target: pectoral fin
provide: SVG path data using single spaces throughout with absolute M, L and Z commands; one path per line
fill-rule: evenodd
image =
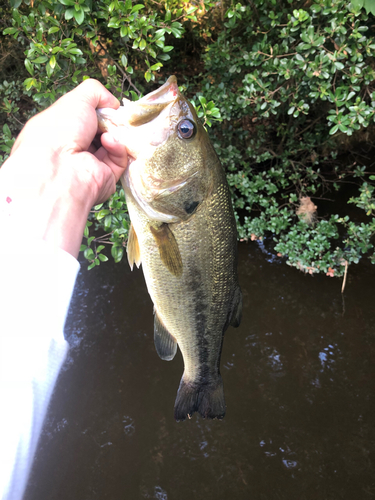
M 168 224 L 164 223 L 158 228 L 150 226 L 150 230 L 153 235 L 158 247 L 161 260 L 171 273 L 177 277 L 181 276 L 183 267 L 181 256 L 178 246 L 177 242 Z
M 158 316 L 156 311 L 154 311 L 154 341 L 156 350 L 158 354 L 161 359 L 169 361 L 173 359 L 177 351 L 177 343 L 174 337 L 170 334 L 161 321 Z
M 127 251 L 128 261 L 132 271 L 135 262 L 138 269 L 141 263 L 140 249 L 138 240 L 137 235 L 132 225 L 131 224 L 129 232 L 127 246 Z

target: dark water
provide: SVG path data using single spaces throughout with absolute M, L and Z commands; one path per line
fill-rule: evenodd
M 368 264 L 351 266 L 344 298 L 340 294 L 341 281 L 324 277 L 312 277 L 274 261 L 255 243 L 240 245 L 239 275 L 244 297 L 243 321 L 240 328 L 227 330 L 222 356 L 222 370 L 228 413 L 223 421 L 206 421 L 197 416 L 189 421 L 176 423 L 173 418 L 173 405 L 183 368 L 181 355 L 171 362 L 161 362 L 154 349 L 152 305 L 148 296 L 141 271 L 130 272 L 127 263 L 102 265 L 98 270 L 86 272 L 84 264 L 78 280 L 66 327 L 66 336 L 71 346 L 70 355 L 58 382 L 41 440 L 25 500 L 155 499 L 160 500 L 223 499 L 252 500 L 375 499 L 375 348 L 374 267 Z

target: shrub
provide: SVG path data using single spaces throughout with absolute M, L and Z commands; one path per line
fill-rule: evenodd
M 308 2 L 304 9 L 294 7 L 297 2 L 253 0 L 250 4 L 233 3 L 227 11 L 223 29 L 215 42 L 209 44 L 204 55 L 205 67 L 204 96 L 216 102 L 225 121 L 222 127 L 213 126 L 212 137 L 227 172 L 239 221 L 239 234 L 242 239 L 258 239 L 272 232 L 276 244 L 275 251 L 285 256 L 288 264 L 311 273 L 321 272 L 338 276 L 343 274 L 348 263 L 357 263 L 363 254 L 370 252 L 373 260 L 372 237 L 375 232 L 375 222 L 373 218 L 371 174 L 363 165 L 359 155 L 338 158 L 338 154 L 350 150 L 365 138 L 363 130 L 375 121 L 375 75 L 373 57 L 375 42 L 371 29 L 373 21 L 361 8 L 360 2 L 328 1 Z M 350 180 L 358 180 L 359 197 L 350 197 L 349 202 L 366 211 L 365 223 L 356 224 L 346 215 L 330 215 L 324 219 L 319 198 L 329 195 L 337 199 L 337 192 Z M 300 212 L 303 199 L 313 199 L 315 208 L 308 218 Z M 342 139 L 354 135 L 354 141 Z
M 373 172 L 363 164 L 360 146 L 372 139 L 375 113 L 375 76 L 373 56 L 375 45 L 372 28 L 375 0 L 356 0 L 352 2 L 320 0 L 301 5 L 293 0 L 252 0 L 248 3 L 235 2 L 215 4 L 207 0 L 197 5 L 171 0 L 162 5 L 152 1 L 70 0 L 11 0 L 10 5 L 0 8 L 7 53 L 18 53 L 17 66 L 9 62 L 0 81 L 2 98 L 0 108 L 5 118 L 0 136 L 0 148 L 5 159 L 10 150 L 14 136 L 29 116 L 42 109 L 86 78 L 98 78 L 118 97 L 139 98 L 153 81 L 173 73 L 182 74 L 182 87 L 191 97 L 203 122 L 212 127 L 210 134 L 227 173 L 233 196 L 240 238 L 255 240 L 272 233 L 276 252 L 286 257 L 287 263 L 310 273 L 323 272 L 331 276 L 341 276 L 349 264 L 358 262 L 364 253 L 374 259 L 372 239 L 375 229 Z M 129 223 L 121 188 L 104 206 L 94 207 L 88 223 L 82 248 L 91 268 L 105 261 L 103 242 L 110 243 L 115 261 L 122 259 Z M 327 195 L 336 200 L 346 195 L 348 203 L 337 213 L 327 213 Z M 104 229 L 105 236 L 92 236 L 92 227 Z M 349 182 L 356 183 L 356 191 L 342 191 Z M 194 69 L 187 61 L 194 61 Z

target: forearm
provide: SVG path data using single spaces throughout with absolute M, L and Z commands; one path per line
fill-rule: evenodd
M 0 396 L 3 410 L 0 415 L 0 498 L 8 500 L 20 500 L 25 486 L 43 421 L 57 376 L 67 353 L 68 345 L 63 336 L 63 326 L 79 265 L 77 261 L 70 255 L 44 241 L 39 240 L 32 243 L 27 251 L 27 258 L 22 246 L 14 246 L 6 243 L 0 246 L 0 260 L 3 264 L 0 268 L 0 372 Z

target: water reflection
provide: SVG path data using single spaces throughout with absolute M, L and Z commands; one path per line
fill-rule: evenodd
M 152 306 L 140 271 L 130 273 L 127 264 L 101 266 L 98 270 L 80 273 L 66 330 L 71 350 L 56 390 L 40 444 L 26 500 L 144 499 L 181 500 L 193 499 L 279 500 L 373 499 L 375 495 L 375 406 L 373 397 L 375 386 L 375 313 L 372 300 L 375 267 L 361 265 L 350 269 L 344 303 L 340 293 L 341 282 L 334 279 L 307 276 L 280 263 L 267 249 L 267 242 L 240 246 L 240 280 L 244 296 L 243 322 L 240 328 L 227 330 L 222 355 L 222 370 L 228 413 L 223 421 L 205 421 L 196 416 L 192 420 L 177 424 L 173 419 L 173 405 L 183 367 L 181 356 L 169 363 L 160 360 L 154 350 Z

